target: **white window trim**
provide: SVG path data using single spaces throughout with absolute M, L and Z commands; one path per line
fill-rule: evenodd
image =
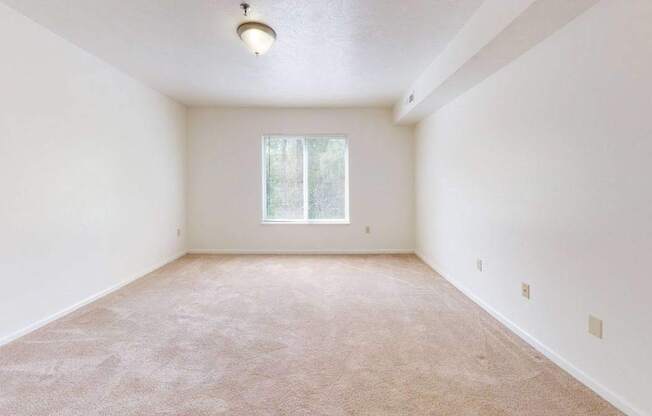
M 261 137 L 261 173 L 262 183 L 261 224 L 268 225 L 350 225 L 349 206 L 349 143 L 348 136 L 343 134 L 268 134 Z M 302 142 L 303 155 L 304 161 L 303 166 L 304 184 L 307 184 L 307 169 L 308 165 L 307 150 L 305 143 L 305 138 L 323 138 L 325 137 L 340 138 L 345 140 L 345 218 L 341 219 L 317 219 L 313 220 L 307 219 L 308 215 L 308 187 L 304 185 L 304 219 L 266 219 L 267 213 L 267 196 L 266 191 L 267 175 L 265 147 L 265 140 L 268 138 L 300 138 Z

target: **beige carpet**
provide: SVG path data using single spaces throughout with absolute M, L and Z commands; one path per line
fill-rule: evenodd
M 186 256 L 119 291 L 0 349 L 0 415 L 261 415 L 620 415 L 616 410 L 505 329 L 415 257 L 407 256 Z

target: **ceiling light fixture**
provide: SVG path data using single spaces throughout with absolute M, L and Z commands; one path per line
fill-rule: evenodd
M 276 32 L 269 26 L 260 22 L 251 21 L 240 24 L 237 29 L 237 33 L 241 39 L 252 52 L 257 56 L 265 53 L 270 49 L 276 38 Z M 248 17 L 249 13 L 250 5 L 246 3 L 242 3 L 240 6 L 244 13 L 244 16 Z

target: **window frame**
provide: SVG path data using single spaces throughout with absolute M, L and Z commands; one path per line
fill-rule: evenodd
M 347 135 L 343 134 L 266 134 L 261 137 L 261 173 L 262 183 L 261 224 L 268 225 L 350 225 L 349 204 L 349 140 Z M 345 218 L 341 219 L 308 219 L 308 182 L 307 178 L 308 162 L 307 148 L 304 141 L 308 138 L 334 138 L 343 139 L 345 143 L 345 176 L 344 180 L 345 186 Z M 303 155 L 303 204 L 304 218 L 300 219 L 267 219 L 267 169 L 266 150 L 265 143 L 267 138 L 287 138 L 300 139 L 302 143 Z

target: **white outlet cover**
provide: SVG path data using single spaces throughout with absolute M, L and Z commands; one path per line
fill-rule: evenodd
M 523 283 L 522 282 L 522 286 L 521 293 L 522 291 L 522 296 L 527 299 L 530 299 L 530 288 L 529 284 Z
M 591 315 L 589 315 L 589 333 L 601 339 L 603 338 L 603 321 L 600 319 Z

